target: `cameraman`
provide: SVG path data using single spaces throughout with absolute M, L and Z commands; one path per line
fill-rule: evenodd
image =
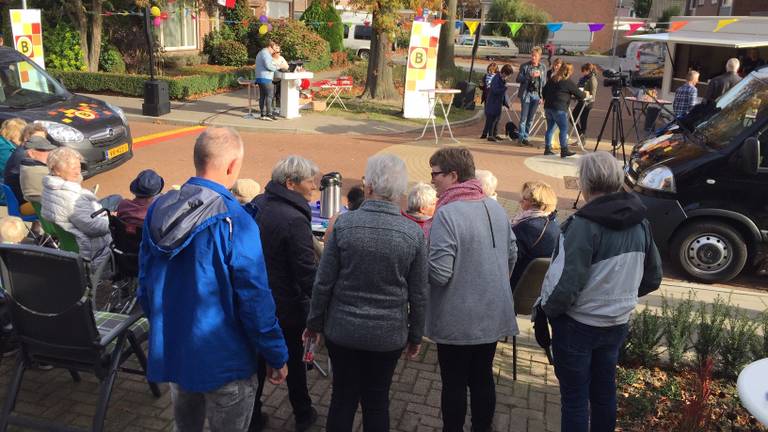
M 519 130 L 520 141 L 522 145 L 529 145 L 528 136 L 533 120 L 539 104 L 542 98 L 542 90 L 546 82 L 546 67 L 540 63 L 542 50 L 538 46 L 531 49 L 531 60 L 521 65 L 516 81 L 521 84 L 518 91 L 518 96 L 521 102 L 521 112 Z

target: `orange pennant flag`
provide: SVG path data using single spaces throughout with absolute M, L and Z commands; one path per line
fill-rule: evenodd
M 674 32 L 678 31 L 684 27 L 690 22 L 688 21 L 675 21 L 670 24 L 669 32 Z

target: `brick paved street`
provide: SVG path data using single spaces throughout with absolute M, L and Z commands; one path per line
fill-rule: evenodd
M 525 330 L 518 343 L 518 382 L 512 380 L 512 343 L 502 343 L 498 345 L 494 371 L 496 376 L 497 402 L 494 431 L 524 431 L 539 432 L 559 430 L 559 397 L 557 383 L 552 367 L 546 365 L 546 358 L 531 339 L 528 317 L 519 317 L 519 323 Z M 400 360 L 392 385 L 390 412 L 393 432 L 439 431 L 442 424 L 440 417 L 440 393 L 441 385 L 435 344 L 426 344 L 418 361 Z M 99 383 L 94 377 L 85 375 L 80 383 L 74 383 L 65 370 L 40 371 L 32 370 L 26 373 L 16 410 L 20 413 L 48 419 L 79 427 L 88 427 L 95 409 Z M 120 373 L 116 382 L 107 417 L 107 431 L 172 431 L 172 411 L 168 386 L 162 386 L 162 397 L 155 399 L 141 377 Z M 264 392 L 264 410 L 270 417 L 268 431 L 293 431 L 293 419 L 285 385 L 276 387 L 268 384 Z M 330 380 L 313 371 L 309 375 L 310 392 L 321 416 L 316 427 L 312 431 L 324 430 L 325 416 L 330 400 Z M 4 358 L 0 364 L 0 398 L 3 402 L 14 358 Z M 321 352 L 318 359 L 323 367 L 327 367 L 326 357 Z M 356 419 L 356 430 L 361 430 L 359 413 Z M 25 430 L 13 427 L 12 431 Z M 465 430 L 470 430 L 468 420 Z

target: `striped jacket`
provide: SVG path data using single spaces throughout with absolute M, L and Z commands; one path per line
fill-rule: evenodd
M 651 235 L 648 222 L 645 218 L 646 209 L 637 197 L 624 191 L 599 197 L 591 201 L 565 222 L 550 267 L 543 283 L 540 302 L 548 317 L 554 318 L 564 313 L 580 323 L 598 327 L 605 327 L 626 324 L 636 305 L 639 297 L 657 289 L 661 282 L 662 274 L 660 256 Z

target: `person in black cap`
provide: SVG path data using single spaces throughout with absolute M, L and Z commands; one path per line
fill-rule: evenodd
M 58 147 L 45 138 L 38 136 L 32 136 L 25 144 L 27 151 L 27 157 L 21 161 L 19 179 L 20 188 L 23 195 L 23 201 L 34 203 L 40 203 L 43 189 L 43 178 L 49 174 L 49 169 L 47 165 L 48 157 L 50 152 Z
M 136 231 L 136 229 L 142 226 L 148 209 L 154 199 L 162 190 L 164 186 L 164 179 L 152 169 L 148 169 L 140 172 L 136 178 L 130 183 L 130 191 L 135 195 L 134 199 L 123 199 L 119 204 L 117 208 L 118 219 L 123 222 L 128 230 Z

